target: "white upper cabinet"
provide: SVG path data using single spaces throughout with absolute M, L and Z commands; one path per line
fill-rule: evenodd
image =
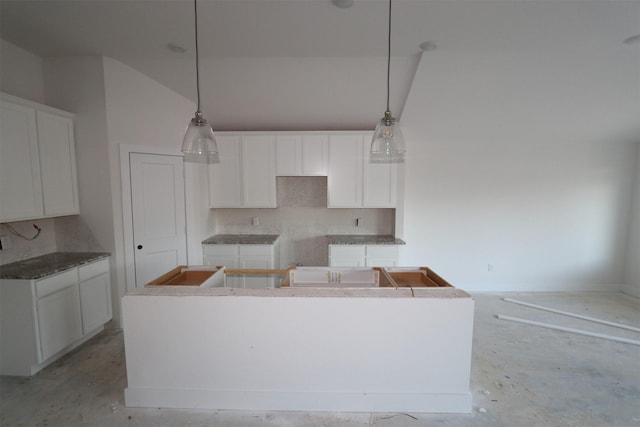
M 397 170 L 397 164 L 375 164 L 369 163 L 369 146 L 372 135 L 371 131 L 362 133 L 341 135 L 337 134 L 329 136 L 329 167 L 328 190 L 328 207 L 333 208 L 394 208 L 396 204 Z
M 35 109 L 1 100 L 0 109 L 0 220 L 4 221 L 16 219 L 36 218 L 43 215 L 43 206 L 38 147 L 37 131 Z
M 240 136 L 222 136 L 218 135 L 216 138 L 220 162 L 218 163 L 209 165 L 209 195 L 210 207 L 215 208 L 241 207 L 243 198 L 242 193 L 242 145 Z
M 290 135 L 277 135 L 276 140 L 276 162 L 277 166 L 276 173 L 279 176 L 327 176 L 328 172 L 328 135 L 322 135 L 312 134 Z
M 328 207 L 335 208 L 343 208 L 362 207 L 363 172 L 362 145 L 362 135 L 331 135 L 329 139 L 329 164 L 328 187 Z
M 219 163 L 209 165 L 209 199 L 211 208 L 273 208 L 277 206 L 275 178 L 275 137 L 271 135 L 217 135 L 217 139 L 220 161 Z
M 68 113 L 18 98 L 3 94 L 0 102 L 1 120 L 0 143 L 0 221 L 14 221 L 66 215 L 79 213 L 76 170 L 75 150 L 72 115 Z
M 244 195 L 243 202 L 243 207 L 260 208 L 273 208 L 277 207 L 276 191 L 275 168 L 275 137 L 272 135 L 252 135 L 242 137 L 242 153 L 243 191 Z
M 76 170 L 75 149 L 73 127 L 73 122 L 70 118 L 42 111 L 37 111 L 37 120 L 41 174 L 45 216 L 57 216 L 79 213 Z

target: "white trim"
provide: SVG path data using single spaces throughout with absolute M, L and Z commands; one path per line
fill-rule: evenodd
M 135 153 L 140 154 L 163 155 L 182 157 L 182 152 L 177 149 L 170 149 L 143 145 L 119 144 L 120 162 L 121 184 L 122 206 L 123 230 L 123 250 L 125 263 L 124 267 L 125 275 L 125 292 L 129 292 L 135 288 L 135 261 L 133 248 L 134 244 L 133 233 L 133 221 L 131 197 L 130 154 Z M 187 242 L 187 258 L 189 244 Z
M 224 410 L 283 411 L 342 412 L 397 412 L 420 413 L 470 413 L 472 405 L 471 393 L 392 393 L 305 391 L 285 392 L 281 391 L 182 389 L 128 387 L 124 390 L 126 407 L 141 407 L 189 409 L 194 408 Z

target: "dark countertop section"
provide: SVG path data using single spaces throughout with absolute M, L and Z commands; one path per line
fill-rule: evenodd
M 31 280 L 43 278 L 60 272 L 110 256 L 110 253 L 84 252 L 56 252 L 0 266 L 0 279 L 10 279 Z
M 203 244 L 261 244 L 270 245 L 275 243 L 279 237 L 279 235 L 258 234 L 217 234 L 201 242 Z
M 406 243 L 400 239 L 390 235 L 327 235 L 328 244 L 335 245 L 405 245 Z

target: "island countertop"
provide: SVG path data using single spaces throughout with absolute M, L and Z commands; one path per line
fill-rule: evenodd
M 96 252 L 55 252 L 31 258 L 0 266 L 0 279 L 34 280 L 46 277 L 60 272 L 110 256 L 110 253 Z
M 327 235 L 328 244 L 333 245 L 403 245 L 407 244 L 403 240 L 390 235 Z

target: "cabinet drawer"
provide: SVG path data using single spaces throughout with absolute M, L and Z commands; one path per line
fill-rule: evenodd
M 247 256 L 256 256 L 254 255 L 271 256 L 273 245 L 248 245 L 242 244 L 244 245 L 239 245 L 239 253 L 240 257 Z
M 203 245 L 203 256 L 208 257 L 237 257 L 238 251 L 238 245 L 232 244 L 217 244 L 213 245 Z
M 72 268 L 56 275 L 40 280 L 36 281 L 35 284 L 36 297 L 39 298 L 46 296 L 72 285 L 78 283 L 78 273 L 77 268 Z
M 365 245 L 330 245 L 330 257 L 365 257 Z
M 394 245 L 381 245 L 377 246 L 366 246 L 366 254 L 368 258 L 397 258 L 399 253 L 398 246 Z
M 109 259 L 108 258 L 88 264 L 80 266 L 78 268 L 79 281 L 81 282 L 109 271 Z

